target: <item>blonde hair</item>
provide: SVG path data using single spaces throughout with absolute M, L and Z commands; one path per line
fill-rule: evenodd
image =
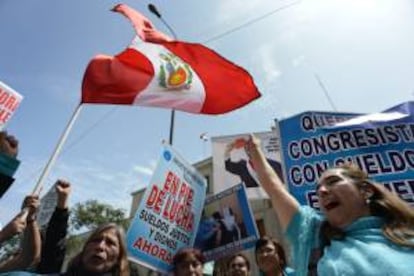
M 366 173 L 353 164 L 347 163 L 337 167 L 345 177 L 349 178 L 360 190 L 371 191 L 373 192 L 372 196 L 368 199 L 368 204 L 371 215 L 382 217 L 385 221 L 382 230 L 383 233 L 389 240 L 398 245 L 414 248 L 414 209 L 407 203 L 394 193 L 390 191 L 381 184 L 376 183 L 371 180 Z M 321 229 L 322 233 L 331 237 L 338 237 L 338 231 L 325 224 Z

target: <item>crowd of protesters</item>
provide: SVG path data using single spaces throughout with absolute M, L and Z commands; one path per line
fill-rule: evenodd
M 260 141 L 252 135 L 245 142 L 245 150 L 256 171 L 260 184 L 270 197 L 275 214 L 292 249 L 291 254 L 286 253 L 281 243 L 271 237 L 263 236 L 256 243 L 253 260 L 241 251 L 228 258 L 225 275 L 236 276 L 252 276 L 252 262 L 255 261 L 261 275 L 412 275 L 414 268 L 414 210 L 400 198 L 380 185 L 368 178 L 367 174 L 356 167 L 348 164 L 326 170 L 321 176 L 317 188 L 317 192 L 321 209 L 321 214 L 307 206 L 301 206 L 297 201 L 286 189 L 282 181 L 266 159 L 260 147 Z M 61 272 L 66 252 L 66 242 L 69 214 L 68 198 L 71 192 L 71 184 L 64 180 L 57 180 L 55 186 L 57 197 L 57 204 L 48 224 L 46 231 L 42 237 L 36 218 L 40 203 L 38 195 L 29 195 L 24 199 L 21 210 L 0 232 L 0 244 L 18 234 L 22 235 L 20 250 L 0 263 L 0 272 L 10 275 L 130 275 L 124 231 L 121 227 L 113 223 L 104 224 L 95 229 L 85 242 L 80 252 L 69 261 L 66 272 Z M 1 196 L 5 192 L 14 180 L 13 175 L 20 163 L 17 159 L 18 143 L 14 137 L 4 132 L 0 132 L 0 168 Z M 173 275 L 181 276 L 192 275 L 205 275 L 203 269 L 205 258 L 199 249 L 191 248 L 181 248 L 173 258 Z
M 39 200 L 37 196 L 27 196 L 24 201 L 22 210 L 1 232 L 2 242 L 18 233 L 23 233 L 21 247 L 17 254 L 0 263 L 0 272 L 7 272 L 6 275 L 109 275 L 115 275 L 124 276 L 129 275 L 129 269 L 124 231 L 121 227 L 113 223 L 104 224 L 95 229 L 85 242 L 80 253 L 70 261 L 66 272 L 61 273 L 63 263 L 66 251 L 66 238 L 68 223 L 69 212 L 67 203 L 71 188 L 70 183 L 62 180 L 58 180 L 55 185 L 58 197 L 57 204 L 48 224 L 45 236 L 41 237 L 40 231 L 36 219 L 36 212 L 39 206 Z
M 58 180 L 55 184 L 57 199 L 56 207 L 50 219 L 44 236 L 42 237 L 37 221 L 36 215 L 40 205 L 39 197 L 35 195 L 27 195 L 23 202 L 21 211 L 0 231 L 0 243 L 5 242 L 17 234 L 22 234 L 20 247 L 15 254 L 0 263 L 0 273 L 4 275 L 103 275 L 112 275 L 125 276 L 130 275 L 125 240 L 124 230 L 118 225 L 111 223 L 104 224 L 95 229 L 84 244 L 80 253 L 71 259 L 65 272 L 61 272 L 66 252 L 66 238 L 68 227 L 69 212 L 68 205 L 68 199 L 71 192 L 71 184 L 64 180 Z M 0 172 L 1 196 L 14 181 L 13 176 L 19 164 L 17 159 L 18 143 L 14 137 L 4 132 L 0 132 Z

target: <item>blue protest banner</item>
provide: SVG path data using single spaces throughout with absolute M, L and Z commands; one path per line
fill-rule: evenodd
M 172 259 L 175 253 L 182 247 L 192 247 L 198 227 L 205 199 L 206 189 L 206 180 L 169 145 L 164 145 L 157 167 L 153 175 L 149 186 L 147 187 L 127 234 L 127 244 L 129 259 L 162 273 L 168 273 L 172 268 Z
M 243 250 L 254 247 L 259 235 L 253 214 L 250 208 L 245 185 L 241 183 L 225 190 L 217 194 L 209 196 L 206 200 L 194 247 L 200 249 L 203 253 L 207 261 L 214 260 L 219 260 L 226 256 L 229 256 Z
M 393 107 L 381 113 L 353 117 L 356 114 L 317 112 L 306 112 L 279 122 L 282 148 L 282 153 L 287 174 L 285 179 L 292 194 L 301 204 L 307 204 L 313 207 L 318 208 L 315 186 L 318 178 L 325 169 L 347 162 L 351 162 L 357 165 L 371 177 L 397 193 L 405 200 L 410 203 L 414 203 L 414 102 L 409 102 Z

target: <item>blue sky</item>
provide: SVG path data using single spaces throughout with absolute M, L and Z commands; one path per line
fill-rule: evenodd
M 281 119 L 307 110 L 333 110 L 314 76 L 320 77 L 338 111 L 357 112 L 376 112 L 414 98 L 413 74 L 414 66 L 414 4 L 408 0 L 314 0 L 292 1 L 258 0 L 217 0 L 201 1 L 177 0 L 139 1 L 123 1 L 144 13 L 162 31 L 168 31 L 147 9 L 148 3 L 154 3 L 182 40 L 194 42 L 203 42 L 287 5 L 291 6 L 210 42 L 206 44 L 227 58 L 244 67 L 253 75 L 262 97 L 248 106 L 224 115 L 212 116 L 176 113 L 174 147 L 191 162 L 197 162 L 210 154 L 210 144 L 200 139 L 200 133 L 208 132 L 209 137 L 269 130 L 275 118 Z M 26 97 L 7 127 L 19 140 L 21 165 L 16 175 L 16 181 L 0 202 L 0 221 L 5 222 L 16 213 L 25 194 L 31 192 L 57 141 L 80 99 L 81 82 L 86 65 L 93 56 L 99 53 L 116 54 L 128 45 L 134 34 L 129 22 L 120 15 L 110 12 L 110 8 L 118 2 L 106 0 L 37 1 L 1 0 L 0 5 L 0 79 Z M 168 139 L 169 132 L 170 110 L 140 107 L 89 105 L 83 108 L 45 185 L 46 191 L 58 177 L 68 179 L 74 186 L 71 204 L 93 198 L 128 210 L 131 202 L 130 193 L 148 184 L 157 160 L 163 139 Z

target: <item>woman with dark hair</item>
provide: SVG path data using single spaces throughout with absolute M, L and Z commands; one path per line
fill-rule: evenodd
M 354 166 L 344 165 L 327 170 L 320 176 L 316 190 L 319 200 L 322 216 L 310 207 L 306 206 L 300 206 L 298 202 L 285 188 L 284 184 L 271 168 L 260 148 L 260 141 L 252 135 L 247 142 L 245 150 L 251 157 L 256 168 L 261 184 L 272 200 L 273 207 L 286 234 L 293 246 L 295 270 L 297 275 L 376 275 L 412 275 L 414 268 L 414 210 L 405 202 L 396 195 L 369 179 L 366 173 Z
M 125 243 L 125 237 L 123 229 L 114 223 L 108 223 L 97 228 L 86 241 L 81 252 L 71 260 L 67 271 L 64 275 L 72 276 L 77 275 L 101 275 L 124 276 L 129 276 L 129 269 L 127 255 L 127 251 Z
M 250 269 L 250 262 L 247 257 L 243 254 L 242 253 L 238 253 L 229 258 L 228 265 L 229 276 L 250 276 L 251 274 Z
M 203 267 L 205 260 L 204 256 L 200 250 L 193 248 L 183 248 L 178 251 L 173 258 L 173 264 L 174 268 L 173 271 L 175 276 L 203 276 Z
M 262 237 L 256 242 L 255 251 L 256 262 L 261 272 L 266 276 L 274 276 L 290 275 L 294 272 L 291 268 L 287 267 L 287 262 L 285 253 L 283 247 L 274 239 L 270 237 L 266 236 Z

